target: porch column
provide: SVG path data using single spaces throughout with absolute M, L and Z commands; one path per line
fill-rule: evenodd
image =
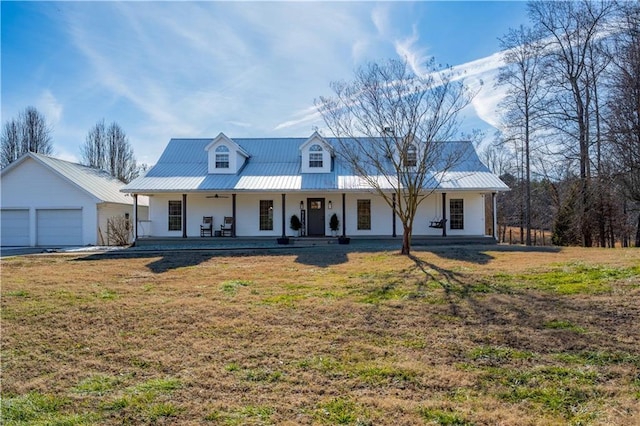
M 496 232 L 497 226 L 497 214 L 496 207 L 497 209 L 496 197 L 496 193 L 492 191 L 492 213 L 493 233 L 492 231 L 493 238 L 497 240 L 496 236 L 497 236 Z
M 446 237 L 447 235 L 446 230 L 447 224 L 446 226 L 447 221 L 446 216 L 446 193 L 442 192 L 442 221 L 443 219 L 442 226 L 442 237 Z
M 286 237 L 285 226 L 285 218 L 286 212 L 285 214 L 286 207 L 285 202 L 286 204 L 286 194 L 283 193 L 281 196 L 282 198 L 282 218 L 281 222 L 282 226 L 282 238 L 284 238 Z
M 231 237 L 236 237 L 236 195 L 234 192 L 232 195 L 232 217 L 233 219 L 231 233 Z
M 397 236 L 396 229 L 396 215 L 395 211 L 396 207 L 396 195 L 395 191 L 392 195 L 392 237 L 396 237 Z
M 187 194 L 182 194 L 182 236 L 183 238 L 187 238 Z
M 134 243 L 137 241 L 138 237 L 138 194 L 133 194 L 133 212 L 134 234 Z
M 346 194 L 342 192 L 342 236 L 345 237 L 346 235 Z

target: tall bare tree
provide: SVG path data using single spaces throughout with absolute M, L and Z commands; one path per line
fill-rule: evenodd
M 539 123 L 545 110 L 546 94 L 545 87 L 542 83 L 544 76 L 544 67 L 542 53 L 545 47 L 538 34 L 534 33 L 532 29 L 521 26 L 516 29 L 510 29 L 506 35 L 500 39 L 501 47 L 505 52 L 503 57 L 506 64 L 499 72 L 497 84 L 506 87 L 506 95 L 500 106 L 503 112 L 502 117 L 502 128 L 505 134 L 505 139 L 513 141 L 518 147 L 515 152 L 521 151 L 523 167 L 522 173 L 524 189 L 523 194 L 523 213 L 526 232 L 525 242 L 527 246 L 532 245 L 531 226 L 531 162 L 532 144 L 536 130 L 540 130 Z
M 11 119 L 4 124 L 1 136 L 0 162 L 3 167 L 14 161 L 26 152 L 34 152 L 48 155 L 53 153 L 53 149 L 51 135 L 52 131 L 45 118 L 35 107 L 29 106 L 19 113 L 18 118 Z
M 636 3 L 629 3 L 624 5 L 620 31 L 615 35 L 611 58 L 612 64 L 608 82 L 608 95 L 606 121 L 613 161 L 617 166 L 617 172 L 627 198 L 633 203 L 640 207 L 640 5 Z M 636 247 L 640 247 L 640 212 L 636 227 L 635 243 Z
M 139 172 L 132 148 L 124 131 L 117 123 L 113 122 L 107 127 L 103 119 L 91 128 L 86 137 L 85 143 L 81 148 L 82 158 L 83 164 L 96 168 L 108 171 L 113 176 L 126 183 L 138 176 Z
M 545 50 L 549 70 L 546 74 L 549 87 L 555 88 L 554 105 L 556 105 L 554 127 L 565 141 L 575 141 L 577 148 L 576 153 L 579 165 L 580 195 L 580 214 L 582 242 L 584 246 L 592 246 L 593 218 L 593 210 L 591 180 L 591 171 L 589 103 L 587 98 L 592 91 L 587 85 L 588 80 L 586 76 L 591 45 L 603 34 L 608 19 L 614 10 L 615 3 L 607 1 L 580 0 L 555 2 L 545 1 L 533 1 L 528 4 L 529 15 L 536 27 L 550 42 L 550 46 Z M 569 153 L 575 147 L 574 143 L 569 143 L 564 150 Z
M 429 63 L 430 74 L 417 75 L 410 70 L 406 62 L 391 60 L 382 63 L 371 63 L 357 70 L 353 82 L 331 82 L 334 97 L 320 97 L 316 105 L 330 131 L 338 141 L 337 156 L 361 179 L 393 209 L 403 225 L 402 254 L 410 255 L 412 229 L 418 207 L 445 176 L 445 172 L 455 166 L 465 153 L 444 145 L 458 132 L 460 111 L 471 102 L 473 95 L 451 70 L 437 68 L 434 60 Z

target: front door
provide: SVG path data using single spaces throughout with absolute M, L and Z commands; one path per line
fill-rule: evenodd
M 308 215 L 307 219 L 308 227 L 308 236 L 325 236 L 325 198 L 309 198 L 307 201 L 307 207 Z

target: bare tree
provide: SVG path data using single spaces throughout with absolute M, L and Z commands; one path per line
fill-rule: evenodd
M 581 0 L 559 2 L 535 1 L 529 2 L 529 14 L 536 27 L 550 42 L 549 48 L 545 50 L 549 70 L 546 74 L 549 87 L 554 88 L 555 122 L 551 123 L 565 141 L 569 140 L 577 142 L 577 155 L 579 166 L 580 194 L 580 215 L 582 242 L 584 246 L 592 246 L 593 210 L 591 183 L 591 172 L 589 104 L 588 98 L 591 88 L 587 86 L 588 80 L 586 76 L 591 45 L 600 37 L 615 6 L 613 2 Z M 569 143 L 564 150 L 570 151 L 575 145 Z
M 517 29 L 511 29 L 500 41 L 504 53 L 503 57 L 506 65 L 501 69 L 498 78 L 497 84 L 506 87 L 506 95 L 500 106 L 502 110 L 502 128 L 505 134 L 505 139 L 513 141 L 517 145 L 516 152 L 521 151 L 522 155 L 523 170 L 521 171 L 524 188 L 522 201 L 524 225 L 526 232 L 525 245 L 532 245 L 531 230 L 531 162 L 532 144 L 536 130 L 540 130 L 539 122 L 545 110 L 546 94 L 545 87 L 542 83 L 544 76 L 544 69 L 542 53 L 545 47 L 540 38 L 532 29 L 521 26 Z
M 53 153 L 53 148 L 51 138 L 51 129 L 48 125 L 44 116 L 35 107 L 29 106 L 19 114 L 17 119 L 12 119 L 6 122 L 2 130 L 1 141 L 2 147 L 0 151 L 2 167 L 6 166 L 27 152 L 34 152 L 48 155 Z
M 84 144 L 81 148 L 82 158 L 83 164 L 96 168 L 108 171 L 113 176 L 126 183 L 138 176 L 139 172 L 134 155 L 133 150 L 125 133 L 121 127 L 115 122 L 106 127 L 103 119 L 92 127 L 88 133 Z
M 612 62 L 612 69 L 609 74 L 606 122 L 607 132 L 609 137 L 612 160 L 617 166 L 617 173 L 627 198 L 633 203 L 640 206 L 640 6 L 636 3 L 630 3 L 625 5 L 620 31 L 615 35 L 611 58 Z M 636 228 L 635 245 L 640 247 L 640 213 Z M 627 211 L 627 202 L 623 209 Z
M 17 119 L 11 119 L 4 124 L 1 137 L 1 153 L 0 151 L 2 167 L 6 166 L 17 159 L 20 155 L 21 150 L 20 133 L 20 125 Z
M 361 179 L 393 209 L 403 225 L 402 254 L 410 255 L 412 229 L 418 207 L 446 176 L 446 172 L 456 165 L 466 153 L 459 150 L 455 144 L 445 144 L 457 133 L 459 125 L 458 116 L 461 110 L 470 103 L 473 95 L 450 69 L 437 69 L 434 60 L 429 63 L 430 74 L 419 76 L 409 70 L 406 62 L 390 60 L 381 64 L 371 63 L 357 70 L 353 82 L 334 82 L 330 85 L 336 96 L 322 97 L 316 101 L 316 105 L 330 131 L 338 142 L 337 155 Z

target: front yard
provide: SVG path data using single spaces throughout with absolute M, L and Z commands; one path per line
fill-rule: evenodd
M 2 259 L 2 424 L 214 424 L 493 425 L 640 424 L 640 249 L 525 249 L 511 246 L 415 248 L 413 259 L 390 252 L 353 252 L 338 246 L 265 252 L 122 252 L 107 254 L 39 255 Z

